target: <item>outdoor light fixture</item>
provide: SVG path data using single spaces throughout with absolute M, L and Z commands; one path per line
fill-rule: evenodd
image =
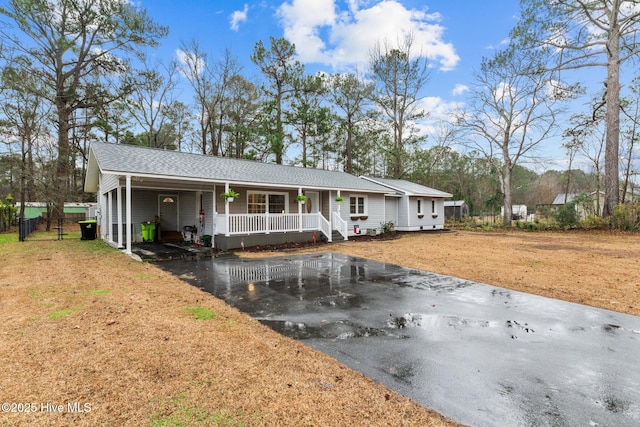
M 174 203 L 174 199 L 171 197 L 166 197 L 163 199 L 163 203 Z

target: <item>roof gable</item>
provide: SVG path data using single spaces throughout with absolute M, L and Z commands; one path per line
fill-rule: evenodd
M 137 176 L 151 176 L 160 178 L 180 180 L 199 180 L 216 183 L 230 183 L 250 185 L 263 184 L 284 187 L 299 186 L 309 188 L 344 190 L 384 193 L 389 192 L 386 187 L 363 180 L 344 172 L 279 165 L 261 162 L 172 151 L 120 144 L 100 143 L 91 143 L 85 191 L 96 191 L 99 173 L 108 173 Z

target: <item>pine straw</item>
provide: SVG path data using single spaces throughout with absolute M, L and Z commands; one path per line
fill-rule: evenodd
M 524 232 L 515 231 L 479 232 L 461 231 L 451 232 L 403 233 L 399 239 L 387 241 L 355 242 L 349 241 L 299 252 L 333 251 L 442 274 L 576 303 L 602 308 L 634 315 L 640 315 L 640 236 L 636 233 L 574 231 L 570 232 Z M 283 255 L 283 252 L 272 251 L 260 253 L 239 252 L 242 256 L 249 257 Z
M 99 243 L 75 240 L 15 243 L 0 245 L 0 358 L 1 362 L 0 397 L 2 402 L 35 403 L 39 412 L 18 414 L 0 413 L 0 425 L 88 425 L 391 425 L 445 426 L 455 424 L 349 369 L 329 357 L 274 332 L 217 299 L 148 264 L 139 263 Z M 405 234 L 393 241 L 343 242 L 303 251 L 336 251 L 636 315 L 640 315 L 640 239 L 634 234 L 586 233 L 488 233 L 458 232 Z M 90 413 L 46 413 L 39 408 L 48 402 L 56 405 L 76 402 L 90 404 Z M 211 320 L 196 320 L 188 308 L 208 308 L 218 316 Z M 280 255 L 284 252 L 240 253 L 244 256 Z
M 140 263 L 100 243 L 68 239 L 63 241 L 45 241 L 3 244 L 0 248 L 0 319 L 1 401 L 33 405 L 37 411 L 29 413 L 0 413 L 0 425 L 68 426 L 217 425 L 399 425 L 448 426 L 454 423 L 350 369 L 327 356 L 293 340 L 283 337 L 212 296 L 193 287 L 149 264 Z M 77 403 L 90 413 L 51 413 L 44 410 L 47 403 L 61 405 Z M 217 315 L 212 320 L 196 320 L 188 308 L 207 308 Z

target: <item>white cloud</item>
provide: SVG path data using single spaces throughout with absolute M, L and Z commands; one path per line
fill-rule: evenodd
M 247 19 L 248 9 L 248 5 L 244 3 L 244 7 L 242 11 L 235 11 L 231 14 L 230 18 L 231 30 L 236 31 L 238 31 L 240 22 L 245 22 Z
M 439 97 L 423 97 L 420 102 L 420 107 L 428 114 L 427 118 L 421 121 L 418 125 L 421 130 L 421 132 L 432 137 L 440 137 L 439 133 L 440 133 L 443 123 L 452 122 L 454 119 L 456 111 L 463 107 L 463 103 L 455 102 L 448 102 Z
M 468 91 L 469 91 L 469 87 L 467 85 L 461 84 L 457 84 L 452 91 L 452 95 L 457 96 L 461 95 Z
M 329 60 L 325 53 L 326 51 L 326 46 L 321 36 L 321 30 L 325 27 L 331 27 L 336 20 L 334 0 L 292 0 L 292 3 L 283 3 L 278 10 L 278 14 L 284 26 L 285 37 L 290 41 L 296 45 L 296 51 L 303 62 L 326 62 Z
M 369 53 L 375 43 L 387 41 L 393 44 L 410 34 L 414 37 L 413 48 L 415 54 L 420 54 L 443 70 L 451 70 L 457 65 L 459 58 L 453 45 L 443 41 L 444 27 L 439 24 L 441 17 L 438 13 L 427 13 L 426 9 L 409 9 L 396 0 L 388 0 L 378 1 L 369 7 L 370 2 L 359 0 L 347 0 L 347 10 L 339 10 L 335 0 L 293 0 L 282 4 L 277 11 L 286 37 L 295 45 L 301 61 L 330 64 L 337 68 L 347 68 L 356 65 L 362 66 L 368 62 Z

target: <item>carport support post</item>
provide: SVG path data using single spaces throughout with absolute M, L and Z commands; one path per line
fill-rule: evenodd
M 108 232 L 108 241 L 112 243 L 114 242 L 113 235 L 113 190 L 108 192 L 107 199 L 107 213 L 106 217 L 108 218 L 107 228 Z
M 118 238 L 118 243 L 117 241 L 118 248 L 123 248 L 123 234 L 122 211 L 122 189 L 119 185 L 116 190 L 117 192 L 117 196 L 116 200 L 117 204 L 117 208 Z
M 131 256 L 132 252 L 132 233 L 131 220 L 132 222 L 131 213 L 131 175 L 126 175 L 126 226 L 127 230 L 126 247 L 126 254 Z

